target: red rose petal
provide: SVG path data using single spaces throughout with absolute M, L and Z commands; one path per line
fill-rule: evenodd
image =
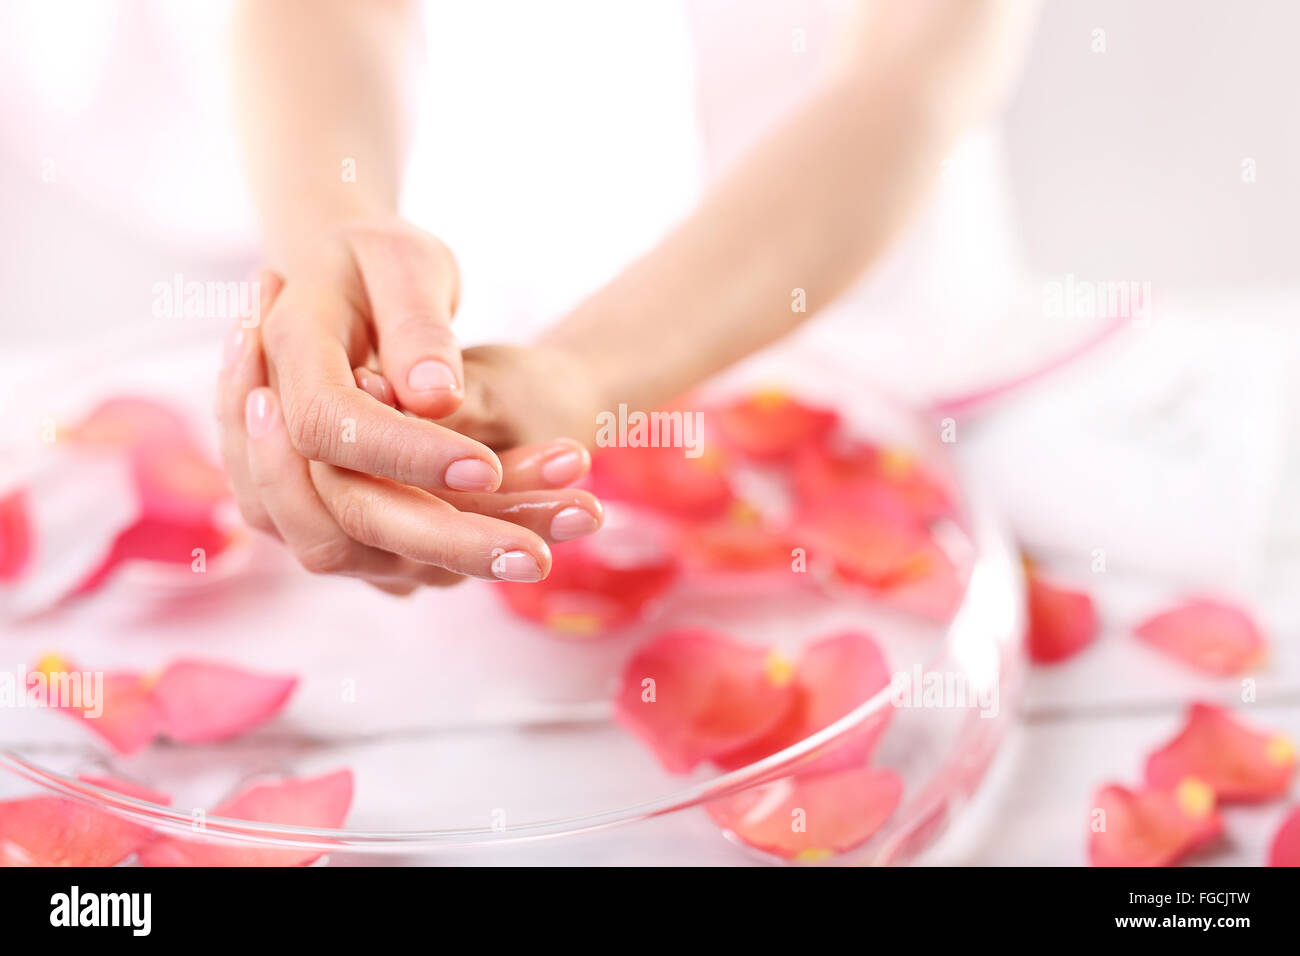
M 795 544 L 804 546 L 811 562 L 828 564 L 837 577 L 850 583 L 877 590 L 886 590 L 924 578 L 950 561 L 926 531 L 911 524 L 860 511 L 842 511 L 827 506 L 803 511 L 792 524 L 791 537 Z
M 676 580 L 679 568 L 677 559 L 656 539 L 632 528 L 611 524 L 596 535 L 552 546 L 553 564 L 549 578 L 537 583 L 498 582 L 494 587 L 510 609 L 522 617 L 568 637 L 591 638 L 638 620 L 651 602 L 663 594 Z
M 211 816 L 311 829 L 335 829 L 342 826 L 351 804 L 353 793 L 353 778 L 350 771 L 342 770 L 324 776 L 308 779 L 284 778 L 255 784 L 211 811 Z M 326 851 L 317 849 L 265 848 L 242 842 L 219 842 L 220 836 L 209 840 L 188 840 L 167 836 L 158 838 L 140 850 L 140 863 L 145 866 L 303 866 L 315 861 Z
M 726 473 L 726 459 L 717 449 L 705 447 L 699 457 L 688 457 L 684 448 L 665 447 L 647 448 L 608 448 L 594 455 L 590 486 L 599 498 L 637 504 L 677 518 L 702 519 L 718 516 L 724 512 L 732 498 L 731 485 Z
M 153 698 L 160 712 L 163 732 L 168 738 L 183 743 L 220 741 L 239 735 L 267 721 L 281 709 L 296 686 L 296 678 L 255 674 L 225 665 L 190 661 L 178 661 L 168 666 L 152 688 Z
M 761 461 L 772 461 L 788 456 L 807 443 L 821 439 L 834 427 L 839 418 L 835 412 L 804 405 L 785 393 L 777 390 L 764 390 L 740 399 L 711 413 L 710 425 L 716 429 L 719 440 L 723 445 L 747 457 Z
M 215 508 L 231 495 L 224 471 L 209 461 L 187 442 L 154 442 L 139 446 L 132 454 L 133 470 L 144 516 L 155 521 L 189 525 L 198 524 L 209 520 Z
M 1056 663 L 1070 658 L 1092 643 L 1098 632 L 1098 619 L 1093 601 L 1087 593 L 1071 590 L 1048 583 L 1033 566 L 1026 563 L 1026 573 L 1028 616 L 1028 652 L 1032 661 L 1044 664 Z
M 1210 785 L 1220 802 L 1259 801 L 1283 795 L 1288 791 L 1297 766 L 1296 749 L 1290 740 L 1281 734 L 1259 731 L 1241 722 L 1228 709 L 1196 702 L 1189 709 L 1186 723 L 1176 738 L 1149 757 L 1146 766 L 1146 780 L 1150 786 L 1171 789 L 1190 776 Z
M 666 633 L 643 646 L 627 663 L 615 702 L 616 716 L 625 727 L 644 740 L 670 772 L 687 772 L 701 762 L 739 749 L 767 734 L 783 717 L 794 702 L 793 665 L 774 652 L 708 630 L 683 630 Z
M 105 673 L 102 682 L 102 700 L 90 701 L 88 690 L 83 687 L 81 701 L 46 698 L 47 704 L 84 722 L 87 728 L 104 738 L 117 753 L 131 755 L 145 748 L 161 731 L 161 718 L 145 675 L 136 673 Z M 43 673 L 52 683 L 65 675 L 67 681 L 82 670 L 58 655 L 48 655 L 33 667 L 33 672 Z
M 24 493 L 20 489 L 0 497 L 0 582 L 16 580 L 23 572 L 32 555 L 32 532 L 29 521 Z
M 129 755 L 139 752 L 161 735 L 183 743 L 226 740 L 267 721 L 282 708 L 297 682 L 294 678 L 259 675 L 222 665 L 183 660 L 165 669 L 157 678 L 137 673 L 105 673 L 98 717 L 86 714 L 87 707 L 73 708 L 66 701 L 59 709 L 84 721 L 87 727 L 105 739 L 118 754 Z M 56 655 L 48 655 L 33 669 L 48 674 L 74 674 L 80 670 Z M 82 705 L 95 704 L 83 696 Z
M 1238 607 L 1215 600 L 1197 598 L 1189 600 L 1179 606 L 1154 616 L 1139 625 L 1135 630 L 1138 637 L 1199 670 L 1218 675 L 1235 675 L 1257 664 L 1262 658 L 1266 645 L 1262 633 L 1249 615 Z
M 1300 805 L 1292 810 L 1278 830 L 1271 845 L 1269 859 L 1269 866 L 1290 867 L 1300 866 Z
M 1222 832 L 1222 822 L 1216 811 L 1213 791 L 1206 783 L 1188 777 L 1172 790 L 1157 789 L 1134 792 L 1117 785 L 1103 787 L 1094 797 L 1093 808 L 1104 812 L 1104 829 L 1092 830 L 1089 847 L 1090 862 L 1095 866 L 1163 866 L 1172 864 L 1185 855 L 1217 838 Z
M 858 443 L 847 449 L 835 451 L 815 444 L 805 447 L 797 458 L 794 474 L 795 489 L 799 500 L 809 507 L 820 507 L 833 500 L 841 510 L 864 510 L 882 516 L 926 526 L 941 518 L 954 516 L 956 512 L 951 495 L 937 479 L 929 473 L 911 453 L 901 449 L 882 448 L 866 443 Z
M 90 593 L 103 585 L 122 564 L 131 561 L 146 561 L 192 566 L 195 549 L 203 549 L 205 562 L 222 554 L 231 542 L 230 534 L 211 523 L 184 525 L 143 518 L 124 530 L 114 542 L 109 552 L 99 566 L 79 584 L 74 593 L 79 596 Z
M 723 770 L 733 770 L 750 764 L 800 741 L 837 720 L 890 684 L 891 675 L 883 654 L 876 642 L 864 633 L 847 632 L 822 639 L 809 645 L 797 663 L 794 684 L 795 702 L 780 722 L 760 739 L 745 747 L 714 758 L 714 762 Z M 892 711 L 888 708 L 861 728 L 834 744 L 826 754 L 800 770 L 800 775 L 841 769 L 866 763 Z
M 680 529 L 679 542 L 685 560 L 699 569 L 709 571 L 759 571 L 791 566 L 792 545 L 783 533 L 769 526 L 758 509 L 737 499 L 731 505 L 724 516 L 704 522 L 690 524 Z
M 0 803 L 0 866 L 113 866 L 135 853 L 150 836 L 148 829 L 79 801 L 57 796 L 37 796 Z M 81 777 L 85 782 L 157 804 L 167 805 L 171 799 L 138 786 L 102 777 Z
M 706 808 L 715 822 L 744 843 L 781 858 L 807 862 L 820 861 L 855 848 L 874 835 L 893 813 L 901 798 L 903 787 L 900 776 L 884 768 L 861 768 L 814 775 L 799 775 L 760 785 L 710 803 Z

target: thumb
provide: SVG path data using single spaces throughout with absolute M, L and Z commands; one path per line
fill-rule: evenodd
M 413 241 L 401 243 L 396 249 L 390 241 L 374 247 L 363 240 L 356 243 L 355 252 L 369 298 L 381 368 L 392 385 L 400 406 L 426 418 L 442 418 L 458 410 L 465 393 L 460 348 L 450 327 L 459 291 L 459 279 L 454 260 L 444 245 L 424 233 Z

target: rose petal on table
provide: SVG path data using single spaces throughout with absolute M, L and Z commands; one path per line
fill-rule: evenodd
M 1297 766 L 1296 748 L 1290 739 L 1280 733 L 1256 729 L 1238 720 L 1230 710 L 1205 703 L 1194 703 L 1189 709 L 1185 725 L 1175 738 L 1147 759 L 1146 780 L 1149 786 L 1171 789 L 1190 776 L 1211 786 L 1219 802 L 1245 802 L 1265 800 L 1283 795 L 1288 791 Z
M 780 722 L 760 739 L 740 749 L 715 757 L 713 762 L 725 771 L 745 766 L 801 741 L 847 714 L 890 684 L 891 676 L 884 654 L 874 639 L 861 632 L 846 632 L 820 639 L 807 647 L 797 663 L 794 682 L 794 702 Z M 862 726 L 827 748 L 823 755 L 799 769 L 800 775 L 841 769 L 866 763 L 892 712 L 888 707 Z
M 1300 867 L 1300 806 L 1296 806 L 1286 817 L 1273 838 L 1269 853 L 1269 865 L 1283 867 Z
M 150 685 L 145 675 L 138 673 L 104 673 L 102 677 L 102 692 L 99 700 L 90 700 L 91 694 L 82 675 L 87 672 L 58 655 L 51 654 L 44 657 L 32 668 L 32 672 L 44 674 L 48 683 L 46 694 L 41 696 L 48 706 L 83 721 L 87 728 L 100 736 L 119 754 L 132 755 L 144 749 L 161 731 L 161 715 L 151 693 Z M 73 678 L 82 687 L 80 699 L 72 699 L 61 693 L 51 698 L 47 691 L 61 685 L 71 688 Z
M 184 525 L 195 525 L 210 520 L 214 510 L 232 496 L 225 472 L 187 442 L 173 441 L 164 442 L 152 441 L 135 448 L 131 455 L 134 474 L 143 514 L 147 519 Z
M 914 454 L 904 449 L 881 447 L 865 442 L 857 442 L 845 448 L 832 448 L 821 442 L 803 446 L 796 459 L 793 476 L 796 496 L 807 507 L 822 507 L 833 501 L 842 510 L 866 511 L 885 517 L 926 526 L 940 519 L 955 516 L 957 512 L 952 494 L 939 479 L 928 471 Z
M 113 866 L 128 858 L 151 836 L 146 828 L 82 802 L 58 796 L 34 796 L 0 803 L 0 866 Z M 162 805 L 170 804 L 170 798 L 142 787 L 110 778 L 84 776 L 83 781 L 139 799 Z
M 33 534 L 27 510 L 26 496 L 21 488 L 0 496 L 0 583 L 16 580 L 22 575 L 32 556 Z
M 552 545 L 552 573 L 543 581 L 531 583 L 499 582 L 492 586 L 514 613 L 563 637 L 584 639 L 598 637 L 640 619 L 651 603 L 664 594 L 678 578 L 679 561 L 657 537 L 633 527 L 611 522 L 595 535 Z
M 884 768 L 861 768 L 811 775 L 798 775 L 759 785 L 707 804 L 708 813 L 722 829 L 747 845 L 788 860 L 814 863 L 854 849 L 874 835 L 895 811 L 904 789 L 900 775 Z
M 119 534 L 101 563 L 76 588 L 72 595 L 77 596 L 91 593 L 104 585 L 121 566 L 132 561 L 155 562 L 186 566 L 193 566 L 196 548 L 202 552 L 205 563 L 223 554 L 233 541 L 229 532 L 213 523 L 179 524 L 146 518 L 136 521 Z
M 152 695 L 161 716 L 162 731 L 169 739 L 183 743 L 221 741 L 237 736 L 269 720 L 282 709 L 297 684 L 296 677 L 257 674 L 226 665 L 183 659 L 168 666 L 153 685 Z
M 1072 657 L 1093 642 L 1099 630 L 1098 618 L 1092 598 L 1085 592 L 1067 589 L 1048 582 L 1034 566 L 1026 563 L 1026 574 L 1028 617 L 1028 651 L 1031 661 L 1042 664 L 1058 663 Z
M 665 633 L 640 648 L 625 665 L 615 703 L 616 718 L 649 746 L 666 768 L 673 772 L 687 772 L 699 763 L 746 746 L 772 730 L 794 703 L 794 665 L 775 651 L 747 643 L 713 631 L 694 629 Z
M 1213 790 L 1209 785 L 1194 778 L 1186 778 L 1173 789 L 1147 789 L 1135 792 L 1116 784 L 1104 787 L 1094 795 L 1089 857 L 1093 866 L 1167 866 L 1218 838 L 1224 828 L 1216 810 Z
M 644 507 L 675 518 L 697 520 L 715 517 L 724 513 L 733 496 L 726 457 L 715 447 L 703 447 L 697 457 L 688 456 L 687 449 L 679 447 L 615 447 L 602 449 L 594 455 L 589 487 L 602 500 L 621 501 Z
M 822 440 L 837 424 L 838 416 L 834 411 L 810 406 L 796 400 L 786 392 L 768 388 L 740 398 L 709 413 L 709 424 L 724 447 L 746 457 L 759 461 L 776 461 L 791 455 L 807 443 Z
M 1134 631 L 1139 638 L 1196 669 L 1216 675 L 1236 675 L 1256 665 L 1263 659 L 1266 642 L 1254 620 L 1240 607 L 1213 599 L 1194 598 L 1143 621 Z
M 354 786 L 352 773 L 347 769 L 308 779 L 283 778 L 255 783 L 212 810 L 209 816 L 308 829 L 335 829 L 341 827 L 351 806 Z M 139 850 L 140 863 L 145 866 L 305 866 L 317 860 L 328 849 L 286 848 L 267 848 L 244 842 L 222 841 L 220 837 L 204 840 L 191 840 L 168 835 L 159 837 Z
M 177 662 L 155 676 L 138 673 L 103 673 L 101 701 L 90 701 L 84 694 L 77 707 L 71 705 L 77 701 L 54 700 L 55 707 L 84 721 L 87 727 L 105 739 L 120 754 L 132 756 L 161 735 L 182 743 L 207 742 L 229 739 L 269 720 L 282 708 L 296 684 L 296 678 L 256 674 L 222 664 L 188 660 Z M 44 673 L 52 688 L 59 675 L 82 674 L 81 670 L 57 655 L 47 655 L 32 670 Z

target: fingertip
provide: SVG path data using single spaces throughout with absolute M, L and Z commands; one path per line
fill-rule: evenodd
M 403 406 L 418 414 L 431 418 L 441 418 L 451 415 L 459 409 L 464 396 L 460 373 L 453 364 L 440 358 L 420 358 L 412 364 L 404 377 L 393 384 Z
M 454 461 L 446 467 L 443 478 L 444 485 L 453 491 L 470 492 L 494 492 L 500 487 L 502 476 L 499 464 L 495 465 L 481 459 L 473 458 L 463 458 Z
M 264 436 L 274 423 L 274 418 L 278 411 L 275 402 L 275 396 L 269 388 L 259 387 L 250 391 L 245 402 L 245 428 L 250 439 L 255 440 Z
M 542 478 L 549 484 L 556 487 L 563 487 L 578 481 L 587 474 L 591 466 L 590 452 L 578 442 L 565 439 L 556 442 L 557 450 L 545 460 L 541 467 Z

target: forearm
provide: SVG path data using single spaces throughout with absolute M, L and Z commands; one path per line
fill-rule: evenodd
M 640 408 L 655 408 L 748 354 L 784 336 L 842 293 L 880 256 L 938 177 L 943 159 L 962 130 L 989 112 L 1007 89 L 1032 18 L 1033 4 L 1000 0 L 935 0 L 928 6 L 871 6 L 875 18 L 863 31 L 872 43 L 855 50 L 848 68 L 758 146 L 680 227 L 551 330 L 546 343 L 575 354 L 597 380 L 597 391 L 608 406 L 623 401 Z
M 409 136 L 405 89 L 414 66 L 417 12 L 409 0 L 358 3 L 347 0 L 244 0 L 236 11 L 233 34 L 239 130 L 250 183 L 272 263 L 292 273 L 299 250 L 331 225 L 352 219 L 395 213 Z

